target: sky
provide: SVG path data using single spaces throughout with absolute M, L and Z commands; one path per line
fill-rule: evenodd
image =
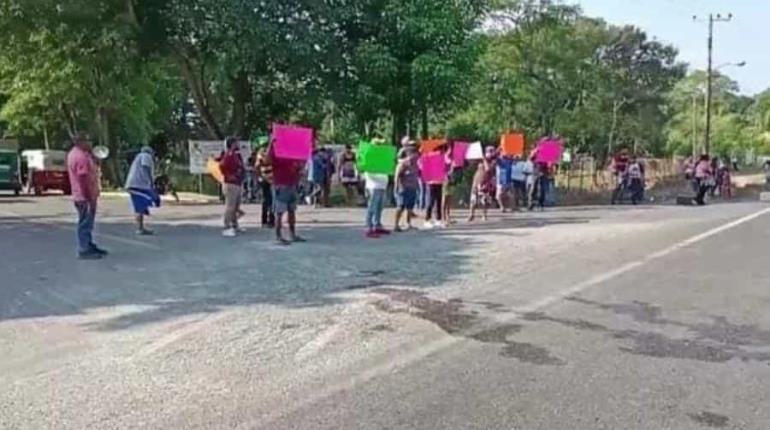
M 709 13 L 726 15 L 732 13 L 732 22 L 715 23 L 714 44 L 714 66 L 745 61 L 745 68 L 726 67 L 721 71 L 738 82 L 744 94 L 753 95 L 770 87 L 770 0 L 565 0 L 566 4 L 579 4 L 587 16 L 601 17 L 611 24 L 632 24 L 645 30 L 648 36 L 675 46 L 679 49 L 681 60 L 690 64 L 692 68 L 705 69 L 707 64 L 707 40 L 708 28 L 707 19 Z M 693 14 L 702 20 L 693 22 Z

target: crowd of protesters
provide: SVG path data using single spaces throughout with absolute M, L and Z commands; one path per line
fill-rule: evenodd
M 296 233 L 296 212 L 300 202 L 319 207 L 330 207 L 332 182 L 338 182 L 344 190 L 344 203 L 354 206 L 365 204 L 365 237 L 374 239 L 415 228 L 415 219 L 423 217 L 422 229 L 446 228 L 455 222 L 452 213 L 456 191 L 463 183 L 464 171 L 472 178 L 464 195 L 469 195 L 469 222 L 475 222 L 478 212 L 485 221 L 489 210 L 496 209 L 502 212 L 543 209 L 553 200 L 555 164 L 539 162 L 535 150 L 526 157 L 504 154 L 496 147 L 486 147 L 480 160 L 467 160 L 458 166 L 453 156 L 453 143 L 448 141 L 426 152 L 408 137 L 402 140 L 394 175 L 359 172 L 355 150 L 348 144 L 338 154 L 330 147 L 317 147 L 307 162 L 276 157 L 272 140 L 243 160 L 238 139 L 233 137 L 225 140 L 225 149 L 218 159 L 224 203 L 223 236 L 234 237 L 244 231 L 240 224 L 243 200 L 253 202 L 261 195 L 261 227 L 274 229 L 276 243 L 283 245 L 306 241 Z M 98 198 L 97 162 L 87 138 L 77 135 L 67 161 L 78 218 L 78 255 L 85 260 L 101 258 L 108 254 L 93 243 L 91 236 Z M 152 235 L 153 231 L 146 227 L 145 220 L 151 207 L 161 205 L 154 179 L 155 169 L 152 149 L 144 147 L 131 163 L 125 187 L 129 194 L 135 215 L 138 235 Z M 731 195 L 730 180 L 731 160 L 721 160 L 704 155 L 697 160 L 688 159 L 683 166 L 685 177 L 692 182 L 695 203 L 703 205 L 708 194 Z M 642 202 L 645 190 L 645 163 L 622 149 L 611 161 L 610 169 L 617 183 L 611 197 L 613 205 L 628 195 L 633 205 Z M 445 167 L 443 176 L 423 180 L 421 160 L 425 155 L 442 157 Z M 386 227 L 382 212 L 390 200 L 396 208 L 391 230 Z M 385 144 L 381 139 L 373 143 Z

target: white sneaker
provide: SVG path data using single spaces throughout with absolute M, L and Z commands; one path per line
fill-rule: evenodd
M 444 229 L 447 228 L 447 224 L 445 222 L 441 221 L 441 222 L 436 223 L 436 227 L 440 229 Z
M 222 235 L 224 237 L 235 237 L 237 236 L 237 232 L 235 229 L 231 228 L 229 229 L 227 229 L 223 230 Z
M 434 228 L 435 226 L 435 224 L 430 220 L 426 220 L 423 226 L 423 229 L 428 230 L 430 230 Z

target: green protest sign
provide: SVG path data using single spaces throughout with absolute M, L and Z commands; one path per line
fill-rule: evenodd
M 267 145 L 269 141 L 269 136 L 267 135 L 257 135 L 252 138 L 251 144 L 252 142 L 252 147 L 257 148 L 267 146 Z
M 390 145 L 382 145 L 376 144 L 366 141 L 360 141 L 358 146 L 357 161 L 358 171 L 379 174 L 386 174 L 391 175 L 395 172 L 397 151 L 395 147 Z

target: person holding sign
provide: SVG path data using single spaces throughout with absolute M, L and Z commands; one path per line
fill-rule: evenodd
M 404 212 L 406 212 L 407 229 L 413 229 L 412 225 L 413 211 L 417 201 L 417 196 L 419 188 L 419 170 L 417 165 L 418 155 L 416 148 L 409 148 L 405 151 L 400 153 L 400 158 L 395 175 L 395 187 L 397 195 L 397 208 L 395 216 L 395 224 L 394 231 L 399 232 L 403 231 L 400 226 L 400 221 Z
M 509 156 L 503 153 L 496 159 L 496 176 L 497 180 L 496 193 L 496 199 L 500 207 L 501 213 L 505 213 L 510 205 L 510 200 L 512 192 L 512 184 L 511 179 L 513 164 L 513 159 Z
M 423 179 L 428 186 L 429 198 L 424 227 L 428 229 L 445 227 L 443 220 L 443 189 L 447 174 L 447 169 L 445 153 L 445 146 L 442 145 L 427 153 L 422 156 L 420 167 Z M 432 220 L 435 214 L 435 221 Z
M 368 196 L 366 216 L 367 238 L 377 238 L 391 233 L 382 226 L 382 215 L 389 178 L 389 172 L 393 172 L 395 161 L 395 148 L 384 144 L 383 140 L 375 139 L 370 143 L 362 142 L 359 149 L 359 163 L 362 171 L 364 171 L 365 188 Z
M 298 192 L 297 190 L 305 161 L 299 159 L 285 158 L 278 158 L 274 144 L 272 141 L 267 150 L 267 160 L 272 164 L 273 184 L 273 201 L 275 216 L 275 232 L 277 245 L 288 245 L 292 242 L 305 242 L 305 240 L 296 234 L 296 214 L 298 199 Z M 282 234 L 283 218 L 283 214 L 287 214 L 287 219 L 289 227 L 289 240 L 284 239 Z
M 473 222 L 475 219 L 475 214 L 478 207 L 482 208 L 483 221 L 487 221 L 487 213 L 488 207 L 492 202 L 492 197 L 495 188 L 496 158 L 496 152 L 494 148 L 488 147 L 485 153 L 485 158 L 479 162 L 472 184 L 470 214 L 467 222 Z

